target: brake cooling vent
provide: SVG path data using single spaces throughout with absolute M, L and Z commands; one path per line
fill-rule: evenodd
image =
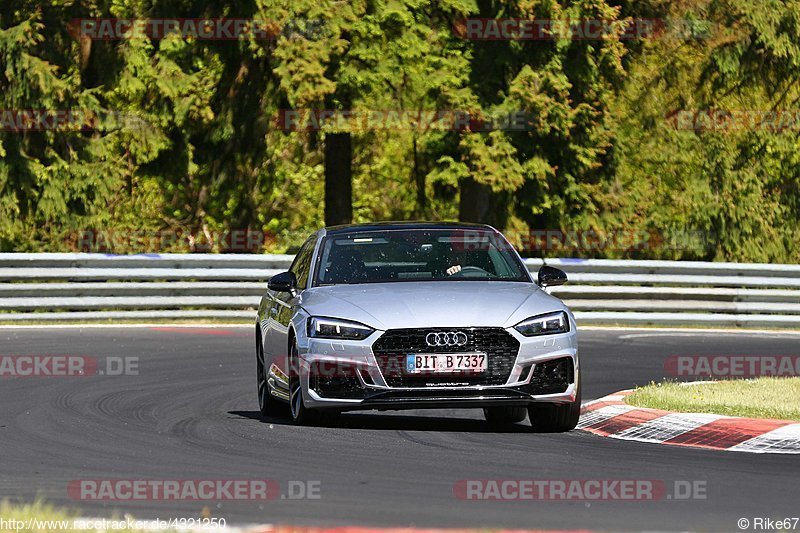
M 544 394 L 553 394 L 565 392 L 570 384 L 574 383 L 574 369 L 572 357 L 565 357 L 535 364 L 528 388 L 531 394 L 543 395 Z

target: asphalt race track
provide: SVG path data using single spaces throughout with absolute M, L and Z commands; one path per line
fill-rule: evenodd
M 138 375 L 74 377 L 0 377 L 0 498 L 31 500 L 39 495 L 56 504 L 76 507 L 86 516 L 107 516 L 128 511 L 141 518 L 173 518 L 197 515 L 205 505 L 229 523 L 262 523 L 442 527 L 581 528 L 603 530 L 703 530 L 737 531 L 738 518 L 769 517 L 773 519 L 800 516 L 800 456 L 751 454 L 699 450 L 606 439 L 580 431 L 556 435 L 532 433 L 527 422 L 499 431 L 486 424 L 478 410 L 347 413 L 336 427 L 295 427 L 282 420 L 262 420 L 258 417 L 252 328 L 205 329 L 87 328 L 63 329 L 0 329 L 0 355 L 81 355 L 97 357 L 138 357 Z M 673 355 L 800 355 L 800 336 L 758 333 L 671 333 L 637 330 L 581 331 L 580 336 L 585 400 L 664 377 L 664 358 Z M 127 503 L 72 500 L 67 492 L 68 482 L 81 479 L 269 479 L 278 481 L 284 493 L 290 481 L 320 481 L 320 498 L 311 500 L 276 499 L 266 502 L 139 501 Z M 455 498 L 454 483 L 471 479 L 603 480 L 608 479 L 663 480 L 670 488 L 675 481 L 705 482 L 706 499 L 643 501 L 475 501 Z

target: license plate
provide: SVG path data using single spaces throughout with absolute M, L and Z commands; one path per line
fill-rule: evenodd
M 406 361 L 406 372 L 411 374 L 426 373 L 480 372 L 487 371 L 487 357 L 485 353 L 477 353 L 449 354 L 408 354 Z

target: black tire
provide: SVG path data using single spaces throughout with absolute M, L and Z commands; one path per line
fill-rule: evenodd
M 268 390 L 266 364 L 265 366 L 262 340 L 260 333 L 256 333 L 256 348 L 258 397 L 259 409 L 262 416 L 271 418 L 283 416 L 286 410 L 284 405 L 278 400 L 272 397 Z
M 303 402 L 300 380 L 300 373 L 299 354 L 296 343 L 292 342 L 289 361 L 289 385 L 290 407 L 291 419 L 297 425 L 318 425 L 321 421 L 321 419 L 319 411 L 307 408 Z
M 546 433 L 568 432 L 574 429 L 577 425 L 579 420 L 581 408 L 581 385 L 579 376 L 575 401 L 568 404 L 534 404 L 528 407 L 528 411 L 533 429 L 537 432 Z
M 511 424 L 521 422 L 524 420 L 528 413 L 525 407 L 504 406 L 502 407 L 487 407 L 483 409 L 485 418 L 488 423 L 498 425 Z

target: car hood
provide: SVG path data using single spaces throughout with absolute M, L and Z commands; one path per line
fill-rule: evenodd
M 449 327 L 510 327 L 531 316 L 567 309 L 563 302 L 545 292 L 533 283 L 485 281 L 443 281 L 439 282 L 407 282 L 341 285 L 314 288 L 304 291 L 301 296 L 300 304 L 311 316 L 323 316 L 354 320 L 380 330 L 400 328 Z

